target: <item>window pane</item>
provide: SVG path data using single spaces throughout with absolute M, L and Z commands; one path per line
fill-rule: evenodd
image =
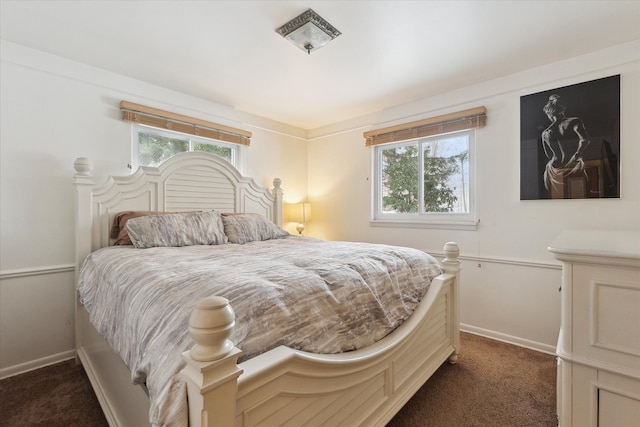
M 223 158 L 231 163 L 232 161 L 232 149 L 229 147 L 220 146 L 206 143 L 196 142 L 194 145 L 194 151 L 199 151 L 211 153 L 219 156 Z
M 382 150 L 382 212 L 387 213 L 418 213 L 419 201 L 419 169 L 418 144 L 412 144 Z
M 169 130 L 153 128 L 138 124 L 137 128 L 138 142 L 137 147 L 138 155 L 134 162 L 136 166 L 151 166 L 156 167 L 176 154 L 192 151 L 197 151 L 210 153 L 220 157 L 237 167 L 237 159 L 239 151 L 239 147 L 235 145 L 205 138 L 197 138 Z
M 189 147 L 189 143 L 187 140 L 167 137 L 148 133 L 138 132 L 139 139 L 138 148 L 139 164 L 150 166 L 157 166 L 164 161 L 176 154 L 188 151 Z
M 446 212 L 459 213 L 469 213 L 469 147 L 468 134 L 460 135 L 426 141 L 423 145 L 424 177 L 424 211 L 428 213 Z
M 418 138 L 401 142 L 376 145 L 374 149 L 374 200 L 372 216 L 372 225 L 394 227 L 399 226 L 476 230 L 473 183 L 474 159 L 474 130 L 469 130 Z

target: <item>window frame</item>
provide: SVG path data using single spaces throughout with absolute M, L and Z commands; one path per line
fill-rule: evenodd
M 231 149 L 231 159 L 230 164 L 241 172 L 244 164 L 244 145 L 226 142 L 210 138 L 200 137 L 185 133 L 163 129 L 148 125 L 132 123 L 131 130 L 131 170 L 134 171 L 139 167 L 148 165 L 141 165 L 139 159 L 139 135 L 141 132 L 175 139 L 185 139 L 188 143 L 188 152 L 193 152 L 195 143 L 202 143 L 220 146 Z M 228 161 L 225 157 L 218 156 L 226 161 Z
M 372 201 L 370 226 L 379 227 L 416 228 L 451 229 L 458 230 L 476 230 L 478 221 L 476 215 L 476 196 L 475 192 L 476 182 L 475 174 L 476 166 L 476 146 L 477 133 L 475 129 L 464 130 L 405 140 L 394 143 L 377 144 L 372 146 Z M 419 150 L 420 175 L 418 176 L 420 192 L 420 201 L 423 201 L 424 193 L 423 189 L 424 181 L 421 177 L 423 173 L 423 143 L 452 135 L 459 135 L 468 134 L 469 164 L 469 213 L 463 213 L 448 212 L 442 213 L 421 212 L 417 213 L 386 213 L 382 211 L 382 176 L 383 172 L 382 161 L 382 152 L 386 149 L 409 145 L 418 144 Z M 420 203 L 420 212 L 423 208 L 423 203 Z

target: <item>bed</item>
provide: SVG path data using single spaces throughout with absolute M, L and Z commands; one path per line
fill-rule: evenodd
M 272 191 L 243 176 L 226 161 L 205 153 L 181 153 L 156 168 L 142 167 L 128 177 L 113 176 L 97 186 L 91 161 L 85 158 L 76 159 L 74 181 L 77 195 L 76 214 L 76 354 L 85 369 L 110 426 L 170 425 L 211 426 L 349 425 L 384 426 L 438 368 L 444 362 L 456 363 L 459 348 L 458 294 L 460 262 L 456 243 L 445 243 L 443 261 L 425 267 L 418 250 L 352 242 L 322 242 L 312 238 L 268 234 L 282 232 L 282 191 L 279 178 L 274 180 Z M 239 270 L 227 276 L 244 286 L 244 278 L 276 275 L 289 282 L 269 289 L 291 288 L 316 281 L 323 287 L 338 281 L 332 275 L 334 265 L 349 257 L 347 276 L 358 275 L 336 285 L 342 289 L 346 282 L 359 280 L 363 274 L 356 263 L 394 264 L 397 255 L 408 261 L 416 278 L 393 279 L 393 283 L 415 282 L 402 322 L 387 313 L 404 310 L 402 304 L 385 312 L 393 320 L 374 333 L 375 338 L 346 341 L 354 347 L 337 347 L 337 336 L 315 332 L 321 342 L 307 349 L 307 341 L 262 339 L 272 345 L 254 350 L 254 344 L 268 333 L 257 329 L 253 339 L 245 333 L 247 313 L 268 297 L 261 294 L 251 301 L 248 293 L 231 296 L 227 291 L 211 294 L 204 290 L 204 278 L 194 289 L 183 289 L 181 304 L 188 314 L 178 323 L 170 305 L 162 299 L 162 311 L 157 304 L 134 309 L 143 313 L 158 311 L 161 315 L 151 322 L 162 334 L 174 322 L 177 329 L 168 333 L 181 337 L 158 344 L 176 370 L 162 404 L 173 416 L 167 420 L 157 417 L 158 392 L 152 376 L 147 378 L 145 369 L 168 372 L 168 368 L 153 359 L 140 362 L 141 368 L 130 361 L 129 353 L 152 353 L 145 345 L 161 338 L 142 338 L 124 346 L 106 331 L 119 328 L 132 330 L 132 336 L 140 336 L 137 319 L 107 326 L 97 323 L 95 311 L 107 312 L 104 318 L 126 318 L 119 311 L 134 304 L 119 302 L 109 308 L 94 308 L 98 293 L 109 295 L 141 283 L 163 296 L 142 266 L 149 263 L 170 267 L 158 276 L 176 276 L 181 288 L 198 280 L 184 274 L 210 268 L 202 275 Z M 201 224 L 203 217 L 210 218 L 214 213 L 227 234 L 181 247 L 164 247 L 160 242 L 145 247 L 133 224 L 149 224 L 149 220 L 160 221 L 165 226 L 177 217 Z M 129 231 L 137 247 L 114 247 L 113 220 L 124 212 L 154 212 L 143 221 L 130 220 Z M 242 234 L 229 232 L 246 228 L 242 221 L 259 224 L 261 239 L 242 241 Z M 107 276 L 108 283 L 123 275 L 130 281 L 107 291 L 104 283 L 87 292 L 90 283 Z M 287 262 L 299 270 L 307 263 L 319 278 L 283 272 Z M 343 315 L 360 318 L 357 308 L 371 305 L 349 291 L 345 294 L 359 302 Z M 141 273 L 121 272 L 117 254 L 126 258 Z M 333 261 L 318 262 L 320 250 L 335 254 Z M 331 319 L 316 306 L 301 311 L 318 311 L 317 319 Z M 206 268 L 201 257 L 223 263 Z M 256 317 L 266 324 L 267 313 L 263 309 Z M 303 332 L 304 321 L 288 320 Z M 372 299 L 398 301 L 376 293 Z M 263 267 L 255 267 L 262 258 L 268 258 Z M 155 299 L 135 294 L 138 301 Z M 179 340 L 181 347 L 167 349 Z M 269 302 L 261 306 L 274 307 L 279 304 Z M 160 259 L 160 251 L 170 252 Z M 419 282 L 428 282 L 419 290 Z M 131 384 L 137 376 L 139 385 Z M 222 273 L 214 281 L 222 281 Z

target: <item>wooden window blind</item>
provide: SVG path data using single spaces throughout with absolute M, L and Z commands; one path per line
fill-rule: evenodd
M 123 116 L 123 120 L 127 121 L 183 133 L 226 142 L 244 145 L 250 145 L 251 132 L 227 126 L 158 109 L 125 101 L 121 101 L 120 106 Z
M 484 127 L 486 123 L 486 107 L 478 107 L 471 109 L 398 125 L 365 132 L 363 135 L 366 140 L 365 146 L 370 146 L 402 141 L 412 139 L 457 131 Z

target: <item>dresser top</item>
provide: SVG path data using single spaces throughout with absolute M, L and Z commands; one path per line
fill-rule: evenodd
M 565 261 L 573 261 L 582 258 L 599 259 L 601 264 L 610 261 L 628 263 L 632 266 L 640 266 L 640 231 L 596 230 L 577 229 L 564 231 L 549 245 L 548 250 L 553 253 L 555 258 Z

